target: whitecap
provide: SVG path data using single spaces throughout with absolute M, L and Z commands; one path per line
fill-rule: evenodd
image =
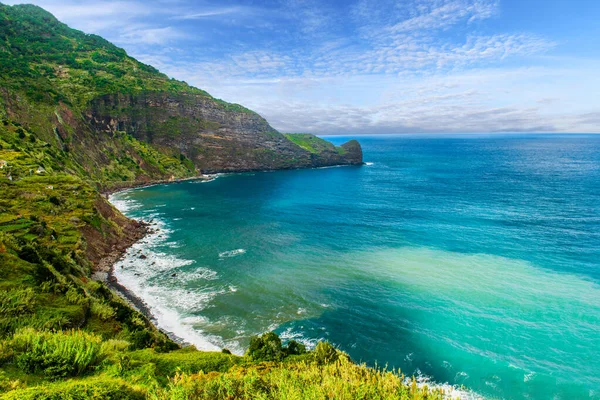
M 213 174 L 211 175 L 203 175 L 201 176 L 205 179 L 196 182 L 200 183 L 208 183 L 213 181 L 220 177 L 223 174 Z
M 535 375 L 535 372 L 530 372 L 532 373 L 525 374 L 524 377 L 524 382 L 528 382 L 533 379 L 534 379 Z
M 472 391 L 457 387 L 458 386 L 447 383 L 437 383 L 428 376 L 421 373 L 421 372 L 418 368 L 415 372 L 415 377 L 416 385 L 420 388 L 427 387 L 432 390 L 442 390 L 444 394 L 444 399 L 479 400 L 484 400 L 484 397 Z M 409 386 L 412 385 L 412 377 L 405 377 L 405 384 Z
M 245 249 L 237 249 L 233 250 L 227 251 L 220 253 L 219 252 L 219 257 L 222 258 L 226 258 L 235 257 L 241 255 L 242 255 L 247 252 L 246 251 Z
M 300 332 L 294 331 L 291 327 L 278 334 L 283 341 L 289 341 L 294 340 L 305 345 L 309 349 L 314 349 L 320 340 L 321 339 L 312 339 L 304 337 Z

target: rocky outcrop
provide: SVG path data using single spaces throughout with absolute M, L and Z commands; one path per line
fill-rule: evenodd
M 197 168 L 204 173 L 235 171 L 266 170 L 353 164 L 362 164 L 362 151 L 357 141 L 351 141 L 334 151 L 315 153 L 305 150 L 274 129 L 259 115 L 240 106 L 222 102 L 211 97 L 196 93 L 146 92 L 135 95 L 116 94 L 103 96 L 91 102 L 85 116 L 93 131 L 110 135 L 120 132 L 125 132 L 140 140 L 150 143 L 162 151 L 174 155 L 182 154 L 194 162 Z

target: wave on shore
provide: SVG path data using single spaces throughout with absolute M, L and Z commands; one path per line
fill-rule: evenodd
M 147 306 L 151 313 L 150 317 L 159 328 L 194 346 L 199 350 L 218 351 L 224 346 L 220 338 L 205 334 L 196 326 L 198 321 L 187 318 L 182 313 L 187 310 L 200 310 L 206 307 L 212 298 L 222 293 L 219 289 L 187 291 L 182 284 L 200 280 L 214 280 L 218 278 L 216 272 L 206 268 L 189 269 L 189 266 L 195 264 L 195 260 L 189 260 L 166 254 L 159 249 L 164 246 L 173 247 L 170 237 L 171 231 L 155 210 L 148 210 L 141 219 L 150 225 L 151 230 L 148 235 L 130 247 L 125 254 L 113 267 L 115 276 L 120 284 L 136 297 L 140 298 Z M 127 198 L 111 196 L 109 201 L 124 214 L 141 209 L 141 204 Z M 171 276 L 170 284 L 165 284 L 165 276 Z

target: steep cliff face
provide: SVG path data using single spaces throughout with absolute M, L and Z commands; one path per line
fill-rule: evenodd
M 28 5 L 7 6 L 0 4 L 0 117 L 23 125 L 30 134 L 52 145 L 59 152 L 69 152 L 63 157 L 71 159 L 92 179 L 106 181 L 135 181 L 194 175 L 199 172 L 236 171 L 295 168 L 341 164 L 360 164 L 359 151 L 347 152 L 341 148 L 334 150 L 321 146 L 325 151 L 309 151 L 275 130 L 259 115 L 239 105 L 224 102 L 199 89 L 173 79 L 127 55 L 125 51 L 94 35 L 88 35 L 70 28 L 39 7 Z
M 350 152 L 340 148 L 316 153 L 308 151 L 274 129 L 259 115 L 240 106 L 224 103 L 203 95 L 193 93 L 145 92 L 134 95 L 104 95 L 92 101 L 85 115 L 93 130 L 110 135 L 122 131 L 151 144 L 162 151 L 174 154 L 182 154 L 194 162 L 197 168 L 203 172 L 264 170 L 362 163 L 362 153 L 358 144 L 349 145 Z

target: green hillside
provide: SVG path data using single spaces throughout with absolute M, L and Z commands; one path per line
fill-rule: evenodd
M 286 138 L 293 142 L 302 148 L 314 154 L 317 154 L 325 152 L 339 152 L 343 154 L 344 150 L 343 148 L 334 146 L 332 143 L 311 134 L 304 134 L 299 133 L 295 134 L 285 134 Z
M 94 35 L 88 35 L 65 26 L 41 8 L 28 5 L 10 7 L 0 4 L 0 398 L 15 399 L 428 399 L 442 398 L 441 392 L 406 383 L 400 373 L 379 371 L 353 363 L 345 354 L 322 342 L 311 352 L 295 341 L 283 344 L 274 333 L 254 338 L 245 357 L 233 355 L 227 351 L 210 353 L 179 345 L 154 327 L 146 317 L 132 307 L 103 282 L 92 279 L 92 273 L 106 271 L 108 261 L 145 234 L 146 227 L 123 216 L 108 203 L 102 191 L 150 182 L 198 176 L 203 169 L 222 170 L 275 169 L 362 162 L 362 153 L 356 141 L 339 148 L 311 135 L 285 136 L 271 128 L 260 116 L 241 106 L 215 99 L 204 91 L 172 79 L 126 55 L 125 51 Z M 243 136 L 228 120 L 241 121 Z M 227 116 L 218 123 L 211 119 L 211 113 Z M 198 147 L 189 146 L 191 140 L 202 142 Z

